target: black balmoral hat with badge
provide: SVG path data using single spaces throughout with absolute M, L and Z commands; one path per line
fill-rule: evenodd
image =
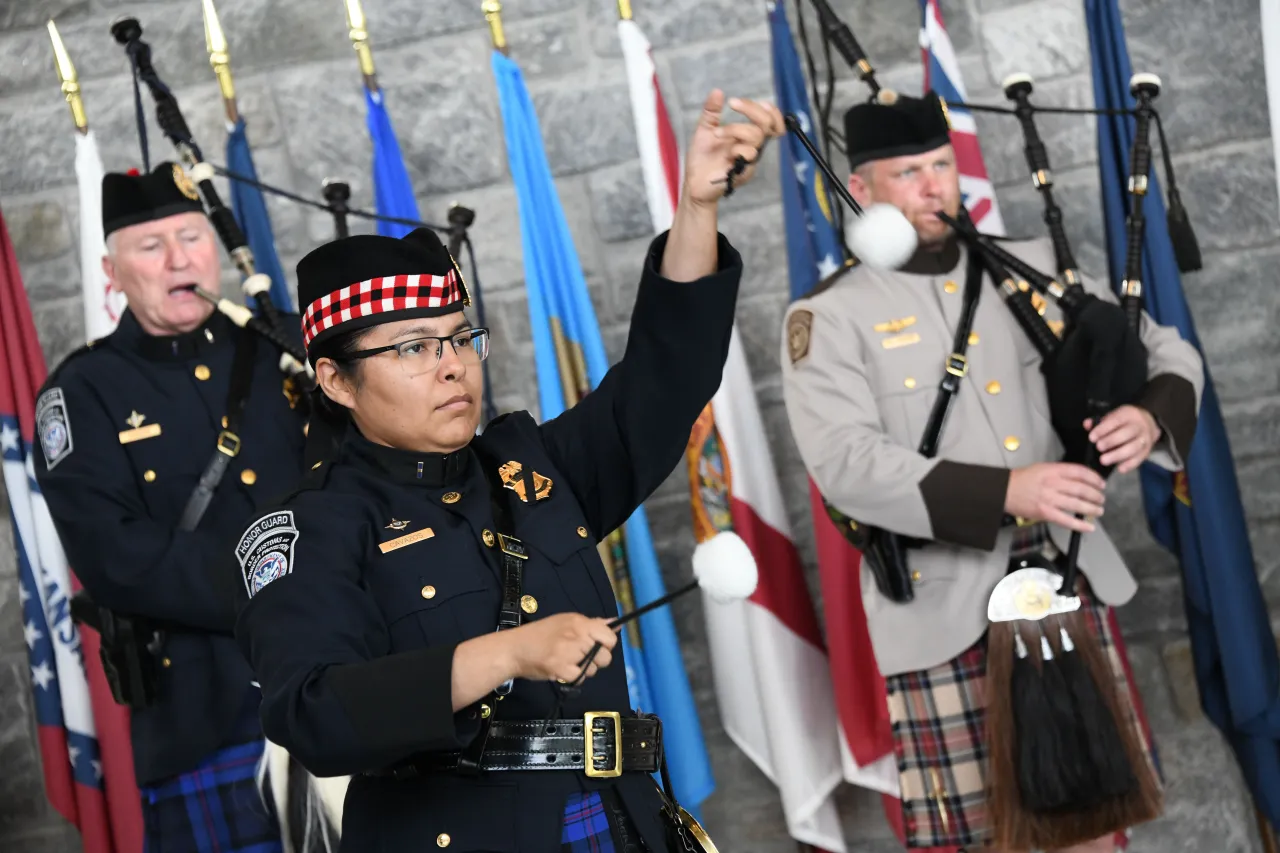
M 398 320 L 448 315 L 470 305 L 470 295 L 456 262 L 434 231 L 423 226 L 398 239 L 379 235 L 356 235 L 339 239 L 318 247 L 299 261 L 297 268 L 299 306 L 303 314 L 303 339 L 310 356 L 318 345 L 340 331 L 351 331 Z
M 950 128 L 945 106 L 935 91 L 930 91 L 922 98 L 899 95 L 855 105 L 846 112 L 844 119 L 845 143 L 851 170 L 869 161 L 924 153 L 950 143 Z
M 124 227 L 188 212 L 205 213 L 198 190 L 181 165 L 168 161 L 160 163 L 150 174 L 141 175 L 133 171 L 129 173 L 108 173 L 104 175 L 102 185 L 102 212 L 104 236 Z

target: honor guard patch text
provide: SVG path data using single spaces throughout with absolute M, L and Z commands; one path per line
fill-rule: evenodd
M 70 455 L 73 449 L 73 443 L 65 401 L 60 388 L 51 388 L 42 394 L 37 401 L 35 409 L 36 429 L 46 461 L 47 470 L 52 470 L 63 459 Z
M 268 584 L 290 573 L 294 556 L 294 547 L 299 537 L 292 510 L 285 510 L 271 513 L 261 518 L 250 527 L 236 546 L 236 554 L 241 566 L 247 593 L 251 598 Z

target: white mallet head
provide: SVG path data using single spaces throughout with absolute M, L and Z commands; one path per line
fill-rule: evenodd
M 753 555 L 744 541 L 735 533 L 725 530 L 697 546 L 692 557 L 693 573 L 701 588 L 716 602 L 727 603 L 746 599 L 754 593 L 758 582 L 758 569 Z
M 918 238 L 916 230 L 898 208 L 886 203 L 878 203 L 865 208 L 863 214 L 855 218 L 849 227 L 849 249 L 861 262 L 878 269 L 896 269 L 908 261 L 917 248 Z

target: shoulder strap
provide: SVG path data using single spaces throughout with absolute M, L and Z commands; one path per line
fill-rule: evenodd
M 179 530 L 194 530 L 203 516 L 232 459 L 239 453 L 240 445 L 239 430 L 245 406 L 249 396 L 254 368 L 257 338 L 254 334 L 241 330 L 238 336 L 233 360 L 226 407 L 226 427 L 219 433 L 215 450 L 200 479 L 188 500 L 178 525 Z
M 502 567 L 502 599 L 496 631 L 518 627 L 521 622 L 520 600 L 522 593 L 523 562 L 527 559 L 527 553 L 522 542 L 507 532 L 513 530 L 514 526 L 509 506 L 510 491 L 503 487 L 495 459 L 474 443 L 473 448 L 488 485 Z M 458 759 L 458 771 L 469 775 L 475 775 L 479 773 L 491 725 L 497 715 L 499 699 L 510 693 L 514 681 L 508 680 L 496 688 L 484 700 L 491 710 L 489 716 L 481 718 L 479 733 L 462 751 Z
M 979 254 L 971 250 L 969 253 L 961 314 L 953 342 L 952 352 L 947 359 L 945 372 L 918 451 L 928 459 L 936 454 L 940 435 L 954 397 L 968 369 L 966 355 L 968 341 L 980 296 L 983 270 Z

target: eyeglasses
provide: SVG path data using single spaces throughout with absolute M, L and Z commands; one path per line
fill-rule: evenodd
M 444 343 L 448 342 L 463 365 L 474 365 L 486 359 L 489 352 L 489 328 L 474 328 L 461 331 L 450 336 L 430 336 L 417 338 L 386 346 L 347 353 L 346 358 L 366 358 L 385 352 L 396 351 L 397 362 L 408 375 L 414 376 L 434 370 L 440 363 Z

